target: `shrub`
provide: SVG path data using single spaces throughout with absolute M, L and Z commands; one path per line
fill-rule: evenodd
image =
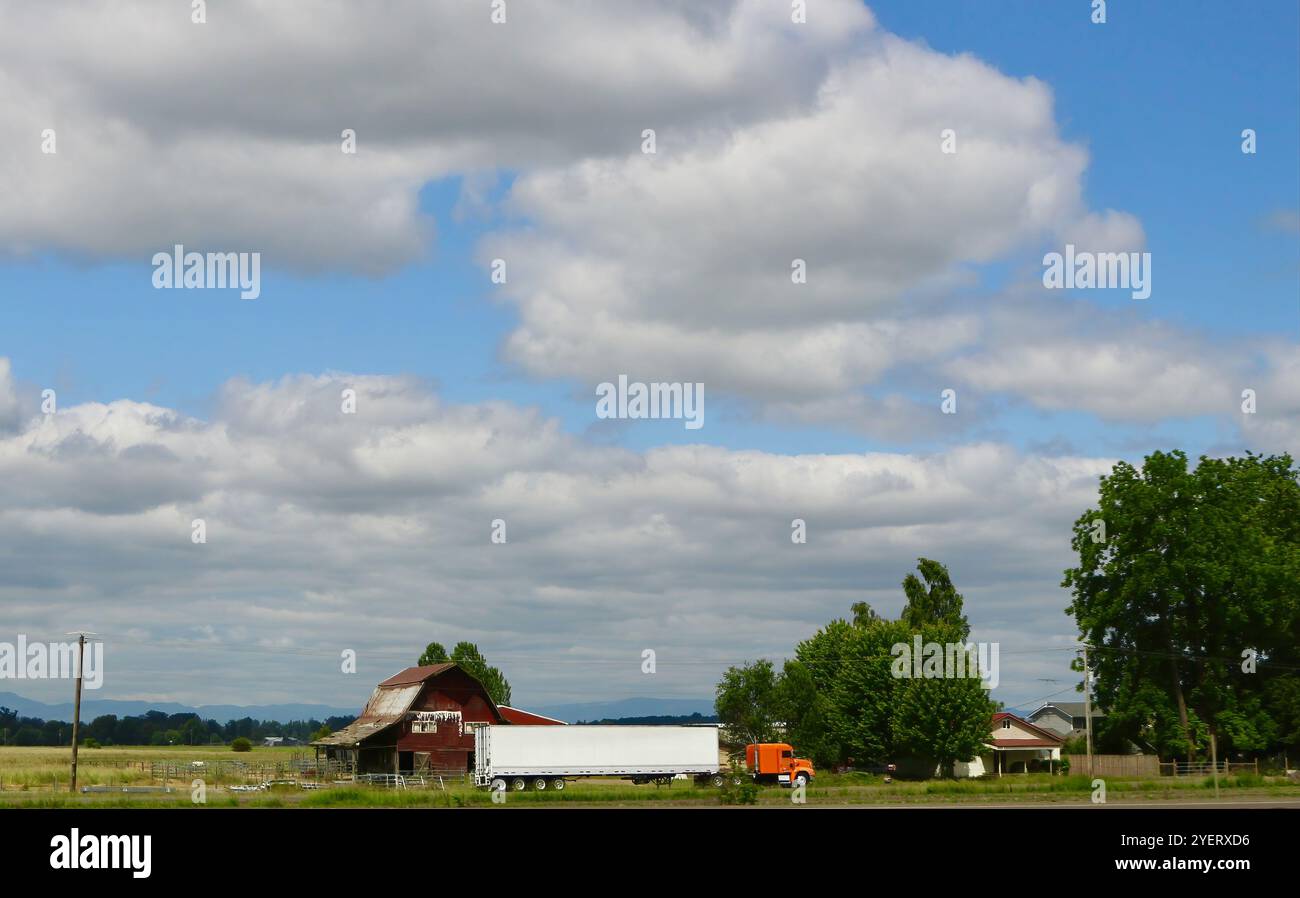
M 720 802 L 725 805 L 753 805 L 757 803 L 759 787 L 745 769 L 738 763 L 733 761 L 725 775 L 723 784 L 719 791 Z
M 232 741 L 231 746 L 232 751 L 239 752 L 247 752 L 251 751 L 252 747 L 251 741 L 245 737 L 238 737 Z

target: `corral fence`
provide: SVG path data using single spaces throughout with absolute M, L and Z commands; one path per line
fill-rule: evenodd
M 362 774 L 356 778 L 358 782 L 398 789 L 419 788 L 431 787 L 446 790 L 446 782 L 442 776 L 436 774 L 432 775 L 414 774 Z
M 1185 762 L 1174 761 L 1159 764 L 1160 774 L 1166 776 L 1177 776 L 1200 777 L 1210 776 L 1216 773 L 1216 764 L 1209 762 Z M 1217 774 L 1224 775 L 1259 774 L 1259 764 L 1257 760 L 1242 762 L 1220 761 L 1217 765 Z
M 1186 777 L 1211 777 L 1216 771 L 1216 765 L 1208 761 L 1200 762 L 1175 761 L 1161 762 L 1157 755 L 1121 754 L 1095 754 L 1092 759 L 1091 775 L 1099 777 L 1158 777 L 1163 776 Z M 1259 775 L 1259 760 L 1237 762 L 1219 761 L 1217 771 L 1220 776 L 1250 774 Z M 1083 755 L 1072 755 L 1070 759 L 1070 773 L 1087 775 L 1089 771 L 1087 757 Z
M 235 759 L 194 762 L 171 760 L 139 762 L 141 772 L 148 770 L 150 779 L 166 783 L 170 780 L 189 780 L 200 778 L 216 782 L 227 781 L 245 781 L 282 783 L 309 780 L 320 782 L 354 780 L 355 774 L 354 765 L 349 761 L 317 759 L 304 756 L 296 756 L 288 760 L 248 762 Z

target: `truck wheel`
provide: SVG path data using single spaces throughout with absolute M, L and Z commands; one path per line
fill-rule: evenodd
M 499 777 L 492 779 L 490 786 L 491 791 L 496 792 L 504 792 L 506 789 L 506 779 Z
M 552 782 L 552 788 L 556 791 L 563 791 L 565 787 L 565 780 L 562 778 L 555 778 Z
M 526 787 L 526 783 L 524 779 L 516 776 L 511 782 L 511 786 L 514 791 L 523 791 Z
M 549 781 L 543 777 L 538 777 L 533 780 L 533 788 L 537 791 L 545 791 Z
M 720 773 L 711 777 L 710 781 L 713 787 L 721 787 L 724 785 L 725 779 Z
M 797 786 L 806 787 L 809 781 L 809 779 L 807 775 L 803 773 L 799 773 L 795 775 L 793 782 Z

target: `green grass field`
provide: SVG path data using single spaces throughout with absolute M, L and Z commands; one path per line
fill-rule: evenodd
M 255 781 L 257 776 L 217 776 L 216 762 L 236 760 L 266 771 L 303 753 L 302 748 L 259 748 L 236 754 L 227 747 L 166 746 L 82 749 L 79 754 L 79 786 L 138 787 L 163 785 L 149 775 L 153 762 L 168 762 L 185 775 L 168 779 L 173 793 L 68 793 L 70 749 L 58 748 L 0 747 L 0 808 L 45 807 L 296 807 L 305 808 L 354 807 L 493 807 L 492 795 L 460 780 L 402 790 L 347 783 L 306 790 L 289 784 L 255 792 L 230 791 L 230 786 Z M 879 777 L 862 774 L 822 774 L 807 791 L 808 805 L 976 804 L 1011 800 L 1038 803 L 1089 802 L 1092 781 L 1086 776 L 1015 775 L 979 780 L 882 781 Z M 577 806 L 715 806 L 721 803 L 718 789 L 697 787 L 689 781 L 677 781 L 671 787 L 635 786 L 623 780 L 590 779 L 570 782 L 564 791 L 506 793 L 506 807 Z M 1109 800 L 1204 800 L 1212 788 L 1211 779 L 1161 777 L 1148 779 L 1106 779 Z M 1277 777 L 1249 775 L 1220 777 L 1220 790 L 1231 796 L 1300 797 L 1300 784 Z M 789 789 L 762 787 L 756 795 L 760 805 L 789 805 L 792 799 Z M 191 783 L 197 776 L 206 784 L 206 803 L 197 804 L 191 800 Z

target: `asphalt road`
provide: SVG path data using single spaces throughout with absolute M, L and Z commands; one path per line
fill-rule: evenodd
M 1112 808 L 1135 809 L 1149 808 L 1156 809 L 1182 808 L 1219 809 L 1241 809 L 1290 808 L 1300 810 L 1300 797 L 1290 798 L 1260 799 L 1180 800 L 1174 800 L 1109 801 L 1103 804 L 1094 804 L 1090 801 L 1064 802 L 984 802 L 913 804 L 871 804 L 819 805 L 809 804 L 802 807 L 847 808 L 873 810 L 924 808 L 953 809 L 970 808 L 978 809 L 983 808 L 1031 809 L 1040 808 L 1108 809 Z

